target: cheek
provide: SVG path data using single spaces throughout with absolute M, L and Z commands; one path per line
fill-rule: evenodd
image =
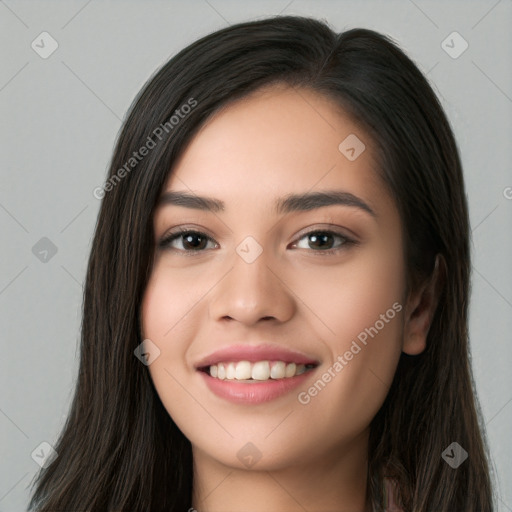
M 342 314 L 338 328 L 343 334 L 343 340 L 350 340 L 350 346 L 347 350 L 357 352 L 358 345 L 361 349 L 353 359 L 353 365 L 357 370 L 357 374 L 354 378 L 354 385 L 364 387 L 370 392 L 374 392 L 383 400 L 392 381 L 402 346 L 402 315 L 403 307 L 402 300 L 404 287 L 403 266 L 401 259 L 395 254 L 375 253 L 350 274 L 350 282 L 346 284 L 352 291 L 348 306 Z
M 312 413 L 325 421 L 339 421 L 339 417 L 352 418 L 362 428 L 370 422 L 382 404 L 393 379 L 401 352 L 402 342 L 403 304 L 401 304 L 405 284 L 402 257 L 393 247 L 400 247 L 397 242 L 373 251 L 362 251 L 347 264 L 323 269 L 302 280 L 301 293 L 312 313 L 310 323 L 318 335 L 318 339 L 330 356 L 330 361 L 325 361 L 323 370 L 312 390 L 303 390 L 309 395 L 304 397 L 304 401 L 311 397 L 309 405 Z
M 396 303 L 401 306 L 405 282 L 402 260 L 397 251 L 388 250 L 388 252 L 366 250 L 353 253 L 346 263 L 336 266 L 317 267 L 314 271 L 300 271 L 300 277 L 289 276 L 288 282 L 293 282 L 293 290 L 306 306 L 308 322 L 329 350 L 336 354 L 344 352 L 350 344 L 351 340 L 356 339 L 358 335 L 378 323 L 379 335 L 386 336 L 389 342 L 400 345 L 401 340 L 396 327 L 391 326 L 390 320 L 396 319 L 398 306 L 392 307 Z
M 309 388 L 298 390 L 304 394 L 298 396 L 300 403 L 305 405 L 305 410 L 320 423 L 327 425 L 338 425 L 340 436 L 355 435 L 368 427 L 382 405 L 387 395 L 394 376 L 401 352 L 402 322 L 402 305 L 390 294 L 375 295 L 371 298 L 362 294 L 358 296 L 350 296 L 345 306 L 338 309 L 338 315 L 331 317 L 331 325 L 334 332 L 329 339 L 324 338 L 330 353 L 330 360 L 323 362 L 321 370 Z
M 205 436 L 203 429 L 211 433 L 212 442 L 220 444 L 225 441 L 220 435 L 216 424 L 205 414 L 200 402 L 193 399 L 194 391 L 190 390 L 190 380 L 193 372 L 187 365 L 187 352 L 190 342 L 196 336 L 196 326 L 200 323 L 191 321 L 198 314 L 204 314 L 195 292 L 183 284 L 187 280 L 170 270 L 155 269 L 143 297 L 141 314 L 144 337 L 150 340 L 158 346 L 161 354 L 147 367 L 157 394 L 167 412 L 182 433 L 189 439 L 200 439 Z
M 153 270 L 144 294 L 141 313 L 144 336 L 151 339 L 154 337 L 160 340 L 165 337 L 172 325 L 173 319 L 177 318 L 180 312 L 180 302 L 176 301 L 177 295 L 177 287 L 175 282 L 171 282 L 167 277 L 161 266 L 156 264 Z
M 143 297 L 141 315 L 144 335 L 148 338 L 154 337 L 164 344 L 164 348 L 171 348 L 170 340 L 182 339 L 182 336 L 176 336 L 176 332 L 182 332 L 188 323 L 190 314 L 195 314 L 208 287 L 208 283 L 203 281 L 199 282 L 191 269 L 176 269 L 168 266 L 161 260 L 154 268 Z M 171 347 L 177 347 L 174 342 Z
M 186 356 L 189 340 L 194 338 L 196 326 L 194 322 L 189 321 L 191 315 L 196 314 L 201 307 L 200 300 L 201 295 L 196 287 L 190 286 L 185 286 L 187 279 L 178 276 L 177 272 L 170 272 L 161 267 L 155 267 L 143 297 L 141 315 L 143 334 L 144 338 L 152 341 L 160 349 L 160 354 L 148 367 L 155 388 L 165 408 L 174 419 L 174 413 L 187 408 L 190 399 L 184 391 L 182 383 L 186 382 L 190 370 L 187 365 Z

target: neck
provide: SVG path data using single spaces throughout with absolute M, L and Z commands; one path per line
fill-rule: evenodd
M 367 470 L 367 436 L 350 443 L 350 449 L 342 448 L 302 464 L 293 463 L 286 467 L 277 469 L 269 467 L 256 468 L 263 460 L 251 469 L 242 469 L 225 465 L 197 449 L 193 448 L 194 460 L 193 508 L 199 512 L 267 512 L 302 512 L 306 511 L 311 512 L 368 512 L 369 508 L 366 502 Z

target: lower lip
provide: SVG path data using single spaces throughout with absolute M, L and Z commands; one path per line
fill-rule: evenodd
M 311 369 L 302 374 L 294 377 L 250 383 L 245 383 L 234 380 L 223 380 L 212 377 L 205 372 L 200 371 L 208 387 L 213 393 L 219 397 L 235 403 L 244 404 L 257 404 L 267 402 L 275 399 L 290 392 L 305 382 L 310 376 L 315 369 Z

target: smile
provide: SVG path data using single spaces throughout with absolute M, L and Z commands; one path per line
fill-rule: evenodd
M 294 350 L 287 346 L 269 345 L 238 344 L 225 346 L 203 357 L 194 364 L 196 370 L 206 385 L 205 392 L 209 391 L 218 397 L 233 403 L 253 405 L 270 401 L 288 394 L 295 388 L 303 384 L 321 363 L 318 359 L 310 355 Z
M 222 380 L 232 380 L 248 382 L 260 382 L 264 381 L 291 378 L 304 373 L 308 370 L 315 367 L 315 364 L 287 363 L 283 361 L 268 361 L 268 360 L 253 362 L 244 360 L 236 362 L 224 362 L 212 365 L 201 370 L 208 373 L 211 377 Z

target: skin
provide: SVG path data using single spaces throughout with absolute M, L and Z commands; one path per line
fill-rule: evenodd
M 157 242 L 180 226 L 203 232 L 211 238 L 206 247 L 194 253 L 181 236 L 166 248 L 156 247 L 154 266 L 142 303 L 143 336 L 159 347 L 160 356 L 148 367 L 157 392 L 165 408 L 192 445 L 194 461 L 194 493 L 192 506 L 199 511 L 366 511 L 367 459 L 369 425 L 385 398 L 402 351 L 413 355 L 422 352 L 435 304 L 434 287 L 424 287 L 406 297 L 401 221 L 395 203 L 378 176 L 370 138 L 332 101 L 312 91 L 281 86 L 268 87 L 227 106 L 199 130 L 169 175 L 164 191 L 182 191 L 224 201 L 224 211 L 211 212 L 174 205 L 161 205 L 154 213 L 154 235 Z M 272 401 L 258 405 L 234 404 L 212 394 L 194 367 L 199 358 L 234 343 L 270 343 L 297 349 L 321 362 L 302 387 Z M 275 213 L 274 202 L 287 194 L 339 190 L 351 193 L 369 205 L 376 216 L 354 206 L 335 205 L 284 214 Z M 307 405 L 299 402 L 297 395 L 311 387 L 351 346 L 361 332 L 375 324 L 397 302 L 402 308 L 361 349 Z M 336 236 L 327 239 L 328 246 L 318 248 L 305 233 L 332 230 L 358 242 L 340 246 L 335 254 L 322 253 L 344 241 Z M 247 236 L 252 236 L 264 250 L 254 262 L 248 264 L 235 250 Z M 337 147 L 350 134 L 356 134 L 367 148 L 352 162 Z M 262 459 L 248 469 L 236 454 L 249 441 L 258 449 Z

